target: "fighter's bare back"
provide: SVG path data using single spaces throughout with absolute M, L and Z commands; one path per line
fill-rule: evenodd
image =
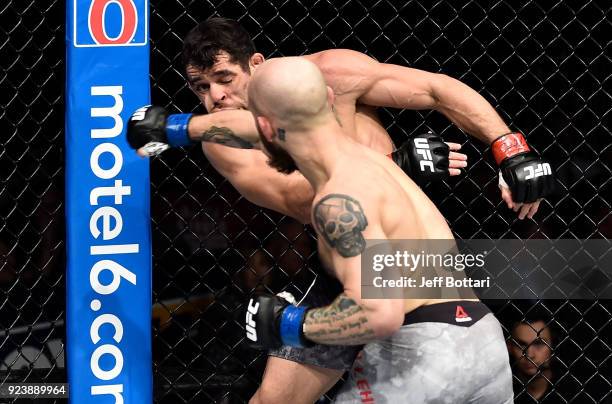
M 428 239 L 453 239 L 453 235 L 444 218 L 433 203 L 409 177 L 389 159 L 357 143 L 349 142 L 350 147 L 344 146 L 342 155 L 338 156 L 328 182 L 315 193 L 311 212 L 312 220 L 318 236 L 318 252 L 324 266 L 329 269 L 333 268 L 333 274 L 344 284 L 349 278 L 356 279 L 341 272 L 343 267 L 332 265 L 332 248 L 325 237 L 339 236 L 337 226 L 330 232 L 324 231 L 326 223 L 322 223 L 317 211 L 327 200 L 337 204 L 348 200 L 353 208 L 361 209 L 367 221 L 367 228 L 376 228 L 380 239 L 403 239 L 407 240 Z M 420 306 L 442 302 L 443 300 L 411 299 L 405 301 L 404 309 L 407 313 Z

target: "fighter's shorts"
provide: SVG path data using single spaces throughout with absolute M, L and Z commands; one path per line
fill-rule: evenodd
M 318 366 L 320 367 L 344 371 L 350 370 L 357 355 L 363 346 L 343 346 L 321 345 L 317 345 L 307 348 L 298 348 L 286 346 L 273 350 L 269 351 L 269 355 L 300 363 Z M 335 279 L 323 274 L 318 274 L 314 282 L 308 291 L 300 296 L 299 292 L 294 291 L 290 291 L 294 296 L 301 306 L 318 307 L 329 305 L 343 290 L 342 285 Z
M 334 403 L 386 403 L 390 404 L 401 403 L 457 403 L 504 404 L 513 402 L 512 378 L 508 355 L 500 324 L 484 304 L 479 302 L 457 301 L 421 307 L 407 314 L 403 326 L 391 337 L 367 344 L 356 360 L 348 380 L 342 387 Z

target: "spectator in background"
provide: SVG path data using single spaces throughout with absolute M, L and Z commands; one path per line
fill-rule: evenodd
M 510 337 L 507 342 L 514 378 L 514 388 L 515 396 L 528 397 L 520 392 L 526 391 L 534 399 L 538 401 L 545 397 L 551 388 L 555 375 L 552 367 L 555 333 L 552 327 L 543 315 L 534 315 L 514 323 L 510 329 Z

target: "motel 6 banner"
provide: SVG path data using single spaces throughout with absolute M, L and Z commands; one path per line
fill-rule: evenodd
M 66 154 L 67 308 L 67 361 L 70 403 L 152 403 L 151 320 L 151 247 L 149 203 L 149 170 L 147 161 L 136 156 L 127 144 L 124 131 L 127 120 L 134 110 L 149 103 L 149 85 L 148 4 L 146 0 L 67 0 Z

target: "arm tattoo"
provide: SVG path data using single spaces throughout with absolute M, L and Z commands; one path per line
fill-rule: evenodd
M 310 310 L 307 313 L 304 325 L 305 337 L 319 344 L 344 345 L 357 345 L 364 344 L 371 341 L 375 338 L 375 334 L 367 319 L 364 309 L 360 306 L 352 299 L 342 293 L 328 306 Z
M 329 246 L 336 249 L 341 256 L 346 258 L 359 255 L 364 250 L 366 244 L 362 232 L 367 226 L 367 219 L 359 202 L 347 195 L 339 194 L 329 194 L 318 201 L 314 208 L 314 226 L 318 233 L 323 236 Z
M 254 145 L 252 143 L 237 136 L 236 136 L 232 130 L 226 127 L 221 127 L 213 126 L 201 134 L 199 140 L 205 142 L 211 142 L 221 144 L 230 147 L 245 149 L 253 149 Z

